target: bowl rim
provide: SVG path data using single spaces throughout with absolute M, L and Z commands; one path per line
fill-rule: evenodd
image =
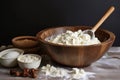
M 17 46 L 21 48 L 28 48 L 36 46 L 38 45 L 38 41 L 36 37 L 37 36 L 27 36 L 29 35 L 25 36 L 24 35 L 22 36 L 17 36 L 15 37 L 11 40 L 14 46 Z M 26 39 L 34 41 L 34 46 L 33 45 L 28 47 L 27 45 L 27 47 L 22 44 L 21 44 L 18 42 L 17 41 L 24 39 L 22 40 Z
M 115 34 L 112 32 L 105 29 L 99 28 L 98 30 L 104 31 L 105 32 L 109 34 L 110 36 L 108 40 L 107 38 L 107 40 L 97 44 L 87 45 L 63 45 L 50 42 L 42 39 L 39 35 L 48 30 L 53 29 L 62 28 L 67 27 L 65 28 L 69 27 L 67 28 L 71 27 L 75 27 L 86 28 L 90 29 L 93 27 L 89 26 L 59 26 L 55 27 L 50 27 L 42 30 L 37 33 L 36 36 L 39 42 L 40 40 L 42 43 L 51 45 L 56 46 L 69 47 L 82 47 L 87 46 L 85 47 L 94 46 L 98 46 L 110 43 L 114 40 L 115 40 Z
M 37 40 L 35 36 L 17 36 L 13 38 L 12 41 L 16 41 L 17 40 L 26 38 L 31 39 Z
M 24 54 L 17 57 L 18 64 L 19 62 L 25 64 L 29 64 L 33 63 L 37 61 L 41 61 L 42 59 L 42 57 L 41 56 L 37 54 L 31 54 L 33 53 L 29 54 Z M 24 55 L 34 55 L 38 57 L 39 59 L 32 62 L 23 62 L 18 59 L 22 56 L 26 56 Z
M 11 50 L 14 50 L 19 52 L 18 58 L 21 54 L 22 56 L 24 52 L 24 50 L 17 48 L 7 48 L 9 49 L 5 49 L 1 51 L 0 52 L 0 59 L 6 60 L 13 59 L 18 59 L 16 58 L 5 58 L 1 57 L 6 54 Z M 2 55 L 2 54 L 3 54 L 3 55 Z

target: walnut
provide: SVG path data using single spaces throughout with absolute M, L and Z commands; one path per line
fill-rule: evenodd
M 16 76 L 20 76 L 21 74 L 21 72 L 13 69 L 10 70 L 10 75 Z
M 39 70 L 35 69 L 30 69 L 26 68 L 21 71 L 16 70 L 12 69 L 10 71 L 10 75 L 17 76 L 18 77 L 22 76 L 23 77 L 27 77 L 36 78 L 37 76 L 37 71 Z
M 38 70 L 34 69 L 30 69 L 30 73 L 32 78 L 36 78 L 37 76 L 36 71 Z
M 19 77 L 21 74 L 19 71 L 16 71 L 15 74 L 15 76 Z
M 25 77 L 29 77 L 30 76 L 29 71 L 29 69 L 25 68 L 24 70 L 23 68 L 22 76 Z
M 10 75 L 14 75 L 16 71 L 17 70 L 11 69 L 10 71 Z

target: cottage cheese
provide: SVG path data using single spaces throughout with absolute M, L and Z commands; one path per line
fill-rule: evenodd
M 37 56 L 33 55 L 21 55 L 18 59 L 19 61 L 27 63 L 30 63 L 34 61 L 38 61 L 39 59 Z
M 93 77 L 94 77 L 95 73 L 90 72 L 86 72 L 82 69 L 77 68 L 73 68 L 70 70 L 65 69 L 63 68 L 55 67 L 49 64 L 47 64 L 47 65 L 42 67 L 41 70 L 41 71 L 45 73 L 45 75 L 52 77 L 61 77 L 65 79 L 66 80 L 66 79 L 69 80 L 75 80 L 73 79 L 78 80 L 88 80 L 88 78 Z
M 73 32 L 69 30 L 68 30 L 64 33 L 59 34 L 56 36 L 52 36 L 48 38 L 45 39 L 45 40 L 50 42 L 59 44 L 64 45 L 86 45 L 99 44 L 100 42 L 97 37 L 94 37 L 92 40 L 89 34 L 84 34 L 82 30 L 80 30 Z
M 47 65 L 42 67 L 41 70 L 43 72 L 48 76 L 53 77 L 63 77 L 68 74 L 67 73 L 65 70 L 58 68 L 55 67 L 50 65 L 51 64 L 47 64 Z

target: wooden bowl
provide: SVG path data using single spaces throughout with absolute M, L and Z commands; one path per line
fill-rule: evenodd
M 73 67 L 84 67 L 88 66 L 102 57 L 107 50 L 111 47 L 115 39 L 115 35 L 111 32 L 107 30 L 102 29 L 98 29 L 95 33 L 96 37 L 98 37 L 98 38 L 101 42 L 101 44 L 97 44 L 84 46 L 75 46 L 65 45 L 61 45 L 53 43 L 51 43 L 47 41 L 45 41 L 45 38 L 65 32 L 67 30 L 77 31 L 79 29 L 85 30 L 86 29 L 92 29 L 88 26 L 62 26 L 64 27 L 49 28 L 41 31 L 36 34 L 38 35 L 36 35 L 40 43 L 44 45 L 44 47 L 48 52 L 48 53 L 54 61 L 55 61 L 61 64 Z
M 13 45 L 18 48 L 32 48 L 38 46 L 38 41 L 36 37 L 32 36 L 18 36 L 12 39 L 12 41 Z

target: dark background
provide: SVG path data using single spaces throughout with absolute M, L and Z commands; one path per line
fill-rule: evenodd
M 35 36 L 36 34 L 36 33 L 45 28 L 54 26 L 58 26 L 73 25 L 73 26 L 80 25 L 94 26 L 97 22 L 103 15 L 108 9 L 109 7 L 113 5 L 116 9 L 112 15 L 102 24 L 100 28 L 103 28 L 111 31 L 116 34 L 116 39 L 113 46 L 120 46 L 120 0 L 2 0 L 2 24 L 0 28 L 0 45 L 5 44 L 11 44 L 11 39 L 16 36 L 25 35 L 31 35 Z

